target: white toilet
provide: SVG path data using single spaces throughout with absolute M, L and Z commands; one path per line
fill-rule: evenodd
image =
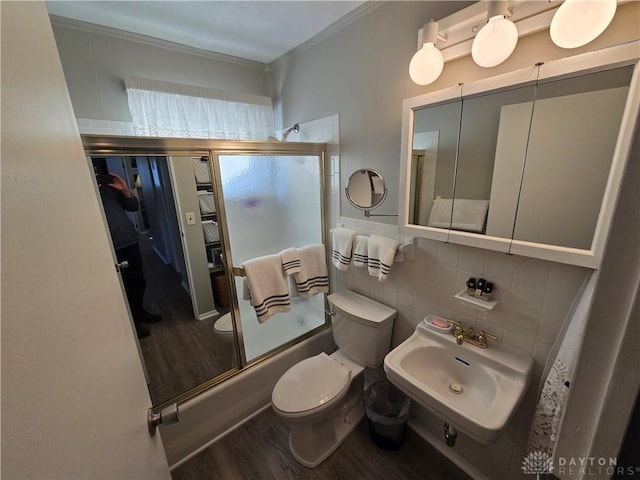
M 216 320 L 214 324 L 214 333 L 222 340 L 228 343 L 234 343 L 234 331 L 233 329 L 231 313 L 228 313 L 223 315 Z
M 289 447 L 294 458 L 303 465 L 312 468 L 318 465 L 334 451 L 364 416 L 363 396 L 365 367 L 379 367 L 390 348 L 393 323 L 397 311 L 351 291 L 330 294 L 327 299 L 331 305 L 333 334 L 338 350 L 330 355 L 323 353 L 304 360 L 291 367 L 278 381 L 272 393 L 272 404 L 274 411 L 290 426 Z

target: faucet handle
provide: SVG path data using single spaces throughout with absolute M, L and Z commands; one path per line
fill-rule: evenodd
M 454 325 L 453 334 L 456 337 L 464 333 L 464 329 L 463 324 L 457 321 L 453 320 L 446 319 L 448 321 Z
M 487 345 L 487 338 L 494 340 L 494 341 L 497 340 L 497 337 L 491 334 L 487 333 L 482 330 L 483 331 L 480 331 L 477 337 L 477 342 L 483 345 Z

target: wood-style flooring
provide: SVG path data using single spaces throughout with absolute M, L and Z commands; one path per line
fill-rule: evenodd
M 143 238 L 140 243 L 141 251 L 143 256 L 147 289 L 145 295 L 145 304 L 149 310 L 162 315 L 162 322 L 144 325 L 150 332 L 149 336 L 140 340 L 141 350 L 147 370 L 150 394 L 154 405 L 164 402 L 228 370 L 237 364 L 232 344 L 223 341 L 215 334 L 213 326 L 216 318 L 201 321 L 195 320 L 190 296 L 181 285 L 181 277 L 171 266 L 165 264 L 154 252 L 149 239 Z M 221 314 L 229 310 L 217 307 Z
M 281 480 L 288 479 L 339 480 L 411 480 L 415 479 L 444 480 L 470 480 L 467 475 L 409 428 L 407 428 L 404 444 L 398 450 L 386 451 L 376 446 L 370 438 L 366 417 L 333 454 L 313 470 L 296 462 L 289 451 L 288 440 L 288 428 L 271 410 L 267 409 L 196 456 L 172 471 L 172 480 Z

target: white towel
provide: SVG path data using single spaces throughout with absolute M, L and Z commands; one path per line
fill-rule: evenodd
M 354 267 L 368 267 L 368 249 L 369 237 L 364 235 L 355 235 L 353 242 L 352 261 Z
M 329 292 L 329 282 L 327 269 L 325 248 L 323 244 L 315 244 L 307 246 L 298 249 L 301 267 L 299 272 L 295 274 L 296 284 L 298 293 L 303 297 L 310 297 L 316 294 Z
M 353 240 L 355 236 L 355 230 L 340 228 L 333 229 L 332 262 L 337 269 L 346 272 L 351 261 Z
M 250 303 L 254 308 L 259 322 L 262 323 L 276 313 L 287 312 L 291 309 L 289 293 L 280 255 L 269 255 L 246 261 L 242 264 L 246 277 L 246 281 L 250 294 Z
M 428 226 L 440 228 L 453 228 L 459 230 L 475 232 L 482 232 L 484 227 L 489 205 L 489 200 L 451 199 L 445 199 L 439 198 L 434 201 L 428 222 Z
M 370 235 L 368 245 L 368 267 L 369 275 L 377 277 L 379 282 L 383 282 L 386 278 L 390 271 L 399 242 L 390 238 L 374 235 Z
M 281 258 L 282 266 L 283 270 L 286 275 L 291 275 L 300 272 L 300 260 L 298 252 L 295 248 L 289 248 L 280 252 L 279 254 Z

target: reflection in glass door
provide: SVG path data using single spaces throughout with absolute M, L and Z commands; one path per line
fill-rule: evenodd
M 323 243 L 322 190 L 322 161 L 318 155 L 297 156 L 285 155 L 218 155 L 220 175 L 230 250 L 230 261 L 237 267 L 247 260 L 266 255 L 275 254 L 289 247 L 299 248 L 311 244 Z M 235 286 L 238 298 L 241 327 L 246 361 L 251 361 L 280 346 L 324 324 L 325 320 L 324 295 L 316 295 L 310 298 L 291 297 L 291 312 L 277 314 L 260 324 L 248 300 L 243 300 L 243 277 L 235 276 Z

